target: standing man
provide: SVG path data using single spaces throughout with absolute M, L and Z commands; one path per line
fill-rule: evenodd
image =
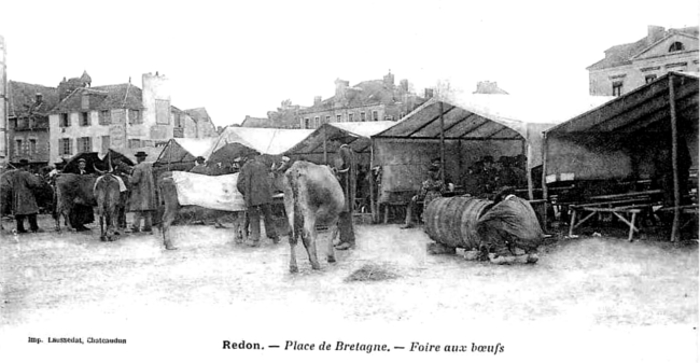
M 72 227 L 78 232 L 89 231 L 90 229 L 84 226 L 94 222 L 94 213 L 92 205 L 89 204 L 92 201 L 80 199 L 76 200 L 71 209 L 69 215 L 69 220 Z M 86 175 L 90 174 L 86 170 L 86 160 L 81 157 L 78 161 L 78 175 Z M 76 183 L 82 183 L 85 181 L 81 177 Z M 80 189 L 83 184 L 80 184 L 75 186 Z
M 17 233 L 28 233 L 24 226 L 24 219 L 28 218 L 31 232 L 40 232 L 37 222 L 37 216 L 39 209 L 34 195 L 32 190 L 40 187 L 40 183 L 39 178 L 29 172 L 29 160 L 24 159 L 20 160 L 19 170 L 13 174 L 13 209 L 16 222 L 16 227 Z
M 251 237 L 254 247 L 260 246 L 260 213 L 262 212 L 264 219 L 266 234 L 275 244 L 279 243 L 279 238 L 273 222 L 271 208 L 272 196 L 271 187 L 270 168 L 258 157 L 244 161 L 239 173 L 237 184 L 237 188 L 244 197 L 251 229 Z
M 339 181 L 345 197 L 345 207 L 339 216 L 338 225 L 340 242 L 335 248 L 339 250 L 345 250 L 355 247 L 355 239 L 352 216 L 356 190 L 356 177 L 357 169 L 353 150 L 346 144 L 340 144 L 340 140 L 334 140 L 335 145 L 339 145 L 335 160 L 335 166 Z
M 144 162 L 147 156 L 146 152 L 140 151 L 135 154 L 138 164 L 134 167 L 130 181 L 131 188 L 130 205 L 130 210 L 134 212 L 134 218 L 132 228 L 132 232 L 136 233 L 140 231 L 141 220 L 145 218 L 143 232 L 152 232 L 152 221 L 153 211 L 156 210 L 155 185 L 151 164 Z

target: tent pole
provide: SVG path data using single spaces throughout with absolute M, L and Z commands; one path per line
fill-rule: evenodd
M 171 158 L 172 148 L 172 144 L 171 146 L 172 140 L 172 138 L 167 145 L 166 143 L 166 147 L 168 148 L 168 165 L 167 170 L 170 171 Z
M 677 140 L 678 136 L 676 108 L 675 101 L 674 78 L 672 72 L 669 75 L 669 100 L 671 120 L 672 156 L 673 183 L 674 191 L 674 214 L 671 238 L 671 242 L 677 242 L 678 238 L 680 221 L 680 198 L 678 164 L 678 145 Z
M 461 177 L 463 174 L 463 161 L 462 150 L 461 139 L 458 139 L 457 142 L 458 163 L 458 179 L 455 184 L 461 184 L 462 180 L 461 181 Z
M 370 159 L 369 168 L 367 176 L 369 177 L 370 195 L 370 209 L 372 221 L 374 223 L 376 222 L 375 199 L 374 191 L 375 179 L 373 175 L 374 161 L 374 140 L 370 138 Z
M 547 229 L 547 204 L 549 203 L 548 196 L 548 192 L 546 180 L 547 170 L 548 141 L 547 132 L 543 132 L 542 157 L 542 174 L 541 178 L 542 194 L 542 199 L 544 200 L 543 207 L 544 212 L 542 216 L 543 222 L 543 228 L 546 233 Z M 527 166 L 527 176 L 529 180 L 529 184 L 532 185 L 533 184 L 532 177 L 532 170 L 531 161 L 528 157 Z
M 323 153 L 324 163 L 326 165 L 328 165 L 327 146 L 326 133 L 326 127 L 322 128 L 323 149 Z
M 530 145 L 527 145 L 526 151 L 526 155 L 527 159 L 526 166 L 527 175 L 526 175 L 528 186 L 528 196 L 530 200 L 534 200 L 534 184 L 530 170 L 530 161 L 532 157 L 532 153 Z
M 444 126 L 444 115 L 443 110 L 444 106 L 443 102 L 439 102 L 440 126 L 440 153 L 442 173 L 442 180 L 444 185 L 446 180 L 445 171 L 445 149 Z

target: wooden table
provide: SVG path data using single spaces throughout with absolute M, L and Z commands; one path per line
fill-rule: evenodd
M 569 234 L 570 237 L 573 236 L 574 229 L 578 227 L 593 217 L 605 213 L 610 213 L 629 226 L 628 241 L 632 241 L 635 232 L 639 232 L 639 228 L 635 225 L 638 214 L 645 210 L 650 210 L 655 204 L 649 197 L 662 191 L 649 191 L 647 192 L 640 192 L 592 197 L 591 200 L 598 200 L 594 202 L 575 205 L 570 205 L 572 212 Z M 584 212 L 590 212 L 586 216 L 577 221 L 577 217 Z

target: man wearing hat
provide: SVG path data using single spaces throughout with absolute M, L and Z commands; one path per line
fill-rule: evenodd
M 265 225 L 266 234 L 276 245 L 279 241 L 279 237 L 272 218 L 271 204 L 272 202 L 272 188 L 270 174 L 270 165 L 267 165 L 260 157 L 247 159 L 243 158 L 243 164 L 240 170 L 237 181 L 237 189 L 243 195 L 246 205 L 251 231 L 250 236 L 254 248 L 260 246 L 260 214 L 262 213 Z
M 338 225 L 339 237 L 339 243 L 335 248 L 339 250 L 344 250 L 355 247 L 355 239 L 352 216 L 356 193 L 357 167 L 354 153 L 351 148 L 340 139 L 336 138 L 331 140 L 337 149 L 337 153 L 334 162 L 335 169 L 342 189 L 345 197 L 345 206 L 339 215 Z
M 425 218 L 425 211 L 430 203 L 435 199 L 441 196 L 446 190 L 445 184 L 442 178 L 442 169 L 440 166 L 440 159 L 435 157 L 431 162 L 428 172 L 428 178 L 422 184 L 418 195 L 412 197 L 407 207 L 405 224 L 400 227 L 402 229 L 414 227 L 413 218 L 413 214 L 417 209 L 417 205 L 419 201 L 423 200 L 423 211 L 422 218 Z
M 193 173 L 206 175 L 210 174 L 206 164 L 205 163 L 205 158 L 201 156 L 198 156 L 195 160 L 195 166 L 188 172 Z
M 37 224 L 37 215 L 39 211 L 38 205 L 35 198 L 33 189 L 39 188 L 41 184 L 38 177 L 29 172 L 29 161 L 23 158 L 19 163 L 19 170 L 13 174 L 13 209 L 16 222 L 16 227 L 17 233 L 28 233 L 24 226 L 24 222 L 25 218 L 29 220 L 30 230 L 33 232 L 39 232 L 40 230 Z
M 151 163 L 144 163 L 147 156 L 146 152 L 140 151 L 135 154 L 138 164 L 133 168 L 132 175 L 130 179 L 131 190 L 130 203 L 130 211 L 134 212 L 134 218 L 132 226 L 132 232 L 136 233 L 140 231 L 141 220 L 145 218 L 143 232 L 152 232 L 152 218 L 153 212 L 157 207 L 155 195 L 155 184 L 153 176 Z M 172 247 L 167 249 L 173 249 Z
M 70 225 L 78 232 L 88 231 L 91 230 L 84 225 L 94 222 L 94 213 L 92 205 L 87 205 L 88 201 L 83 201 L 74 203 L 69 213 L 69 217 Z M 83 157 L 78 160 L 78 168 L 77 175 L 87 175 L 89 174 L 86 168 L 86 161 Z

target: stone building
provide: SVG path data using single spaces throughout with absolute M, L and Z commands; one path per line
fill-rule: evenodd
M 365 122 L 385 120 L 398 120 L 426 101 L 410 90 L 408 80 L 400 80 L 398 87 L 394 81 L 394 75 L 389 72 L 382 80 L 373 80 L 361 82 L 351 88 L 348 81 L 337 79 L 335 83 L 335 95 L 324 100 L 319 96 L 315 97 L 313 106 L 297 111 L 297 121 L 300 128 L 316 128 L 323 124 L 330 122 Z
M 196 109 L 183 111 L 171 105 L 171 101 L 168 78 L 157 73 L 142 74 L 142 89 L 128 82 L 123 84 L 91 87 L 91 81 L 85 72 L 81 79 L 81 84 L 71 80 L 61 82 L 58 88 L 59 95 L 67 94 L 50 113 L 49 118 L 50 161 L 70 157 L 81 152 L 94 152 L 105 151 L 109 148 L 131 152 L 163 146 L 172 137 L 196 138 L 211 137 L 217 135 L 205 109 Z M 72 89 L 67 93 L 62 87 Z
M 501 94 L 508 95 L 508 92 L 500 88 L 497 84 L 497 82 L 485 81 L 479 81 L 477 84 L 477 89 L 472 94 Z
M 8 101 L 8 89 L 6 73 L 6 54 L 4 38 L 0 35 L 0 165 L 3 165 L 7 162 L 9 154 L 8 149 L 8 130 L 7 123 Z
M 685 71 L 698 72 L 698 27 L 690 27 L 678 29 L 667 29 L 657 26 L 649 26 L 647 36 L 633 43 L 617 45 L 605 50 L 605 58 L 588 67 L 589 75 L 589 91 L 591 95 L 616 96 L 626 93 L 659 77 L 669 71 Z

